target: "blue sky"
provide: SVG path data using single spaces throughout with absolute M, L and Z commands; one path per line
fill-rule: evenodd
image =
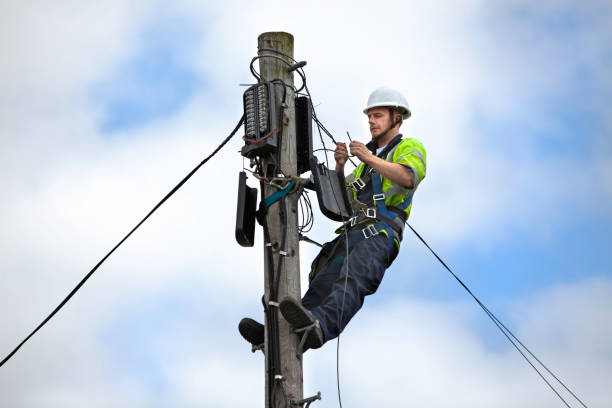
M 94 103 L 102 106 L 104 110 L 104 119 L 101 125 L 102 132 L 111 134 L 117 131 L 126 130 L 165 118 L 177 113 L 193 96 L 205 87 L 205 75 L 192 67 L 185 60 L 185 55 L 194 50 L 205 34 L 200 30 L 186 17 L 163 16 L 149 23 L 140 34 L 141 47 L 137 54 L 128 56 L 111 75 L 93 86 Z
M 0 25 L 0 82 L 1 187 L 6 197 L 0 204 L 5 233 L 0 242 L 0 305 L 4 310 L 0 348 L 6 353 L 34 327 L 86 273 L 170 188 L 217 146 L 242 115 L 242 83 L 253 82 L 248 67 L 261 32 L 281 29 L 295 35 L 295 58 L 307 60 L 306 72 L 319 117 L 341 141 L 348 130 L 355 139 L 367 140 L 367 125 L 361 110 L 371 90 L 382 85 L 395 87 L 407 95 L 413 115 L 401 132 L 424 142 L 428 155 L 428 175 L 417 191 L 410 222 L 474 292 L 591 406 L 608 406 L 612 401 L 605 385 L 612 382 L 611 271 L 612 193 L 611 90 L 610 6 L 605 2 L 543 1 L 467 2 L 460 7 L 453 2 L 390 2 L 383 9 L 366 2 L 288 6 L 281 2 L 266 2 L 265 8 L 234 0 L 214 5 L 185 0 L 173 5 L 115 0 L 102 5 L 61 3 L 35 7 L 15 3 L 7 6 Z M 253 249 L 238 247 L 233 238 L 235 179 L 243 164 L 238 136 L 214 158 L 95 274 L 61 313 L 0 370 L 0 405 L 19 407 L 82 406 L 95 399 L 102 406 L 236 406 L 249 397 L 263 405 L 263 357 L 251 354 L 235 329 L 243 315 L 261 319 L 262 266 L 260 230 Z M 397 388 L 406 391 L 402 399 L 416 406 L 449 406 L 449 395 L 456 406 L 561 406 L 469 297 L 408 230 L 399 257 L 387 273 L 378 293 L 370 298 L 342 336 L 341 361 L 343 400 L 347 406 L 398 406 Z M 322 407 L 336 405 L 335 342 L 306 356 L 305 394 L 323 391 Z M 312 239 L 327 241 L 335 226 L 317 211 Z M 300 259 L 304 277 L 316 250 L 302 245 Z M 385 379 L 372 377 L 371 372 L 387 372 Z

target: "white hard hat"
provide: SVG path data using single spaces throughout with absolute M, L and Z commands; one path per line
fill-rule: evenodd
M 366 114 L 369 109 L 376 107 L 390 107 L 398 109 L 402 114 L 404 120 L 409 118 L 411 115 L 407 101 L 401 93 L 392 89 L 384 87 L 381 87 L 374 90 L 369 96 L 366 108 L 362 111 Z

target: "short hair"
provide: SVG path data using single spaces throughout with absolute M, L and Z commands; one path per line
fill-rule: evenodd
M 403 122 L 403 114 L 400 110 L 395 107 L 388 107 L 392 123 L 395 112 L 396 113 L 400 115 L 400 118 L 398 123 L 401 127 L 401 125 Z

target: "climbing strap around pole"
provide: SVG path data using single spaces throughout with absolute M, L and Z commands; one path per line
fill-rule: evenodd
M 264 205 L 267 209 L 268 208 L 274 203 L 287 195 L 293 188 L 296 184 L 296 180 L 294 180 L 288 184 L 285 188 L 278 191 L 277 191 L 269 196 L 264 200 Z

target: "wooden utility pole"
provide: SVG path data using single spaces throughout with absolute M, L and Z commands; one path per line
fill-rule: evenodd
M 259 67 L 262 80 L 270 81 L 279 79 L 289 86 L 286 90 L 285 106 L 282 119 L 280 117 L 284 91 L 282 84 L 276 83 L 276 116 L 282 123 L 282 140 L 280 140 L 280 167 L 284 176 L 297 176 L 297 159 L 293 81 L 293 73 L 287 73 L 288 65 L 277 57 L 292 61 L 283 55 L 293 58 L 294 40 L 292 34 L 281 32 L 267 32 L 258 36 L 258 56 L 270 55 L 259 59 Z M 281 207 L 278 203 L 270 207 L 267 216 L 270 242 L 274 251 L 273 261 L 274 265 L 270 265 L 266 254 L 267 249 L 264 245 L 265 273 L 265 298 L 266 302 L 270 299 L 269 272 L 277 270 L 279 257 L 283 257 L 280 273 L 278 301 L 287 295 L 301 300 L 299 261 L 298 212 L 297 213 L 298 198 L 296 194 L 290 194 L 285 197 L 285 209 L 286 225 L 283 225 L 280 212 Z M 295 357 L 299 341 L 292 329 L 279 312 L 278 319 L 280 357 L 280 369 L 284 378 L 283 383 L 288 399 L 303 399 L 302 361 Z M 278 408 L 285 407 L 286 402 L 281 391 L 277 388 L 274 405 L 270 407 L 269 388 L 270 378 L 266 374 L 266 408 Z M 267 369 L 269 356 L 268 321 L 266 320 L 265 352 Z M 263 194 L 267 197 L 279 190 L 266 184 Z M 279 248 L 283 233 L 286 233 L 284 248 Z M 264 161 L 265 172 L 271 164 L 269 159 Z M 282 256 L 281 251 L 287 254 Z

